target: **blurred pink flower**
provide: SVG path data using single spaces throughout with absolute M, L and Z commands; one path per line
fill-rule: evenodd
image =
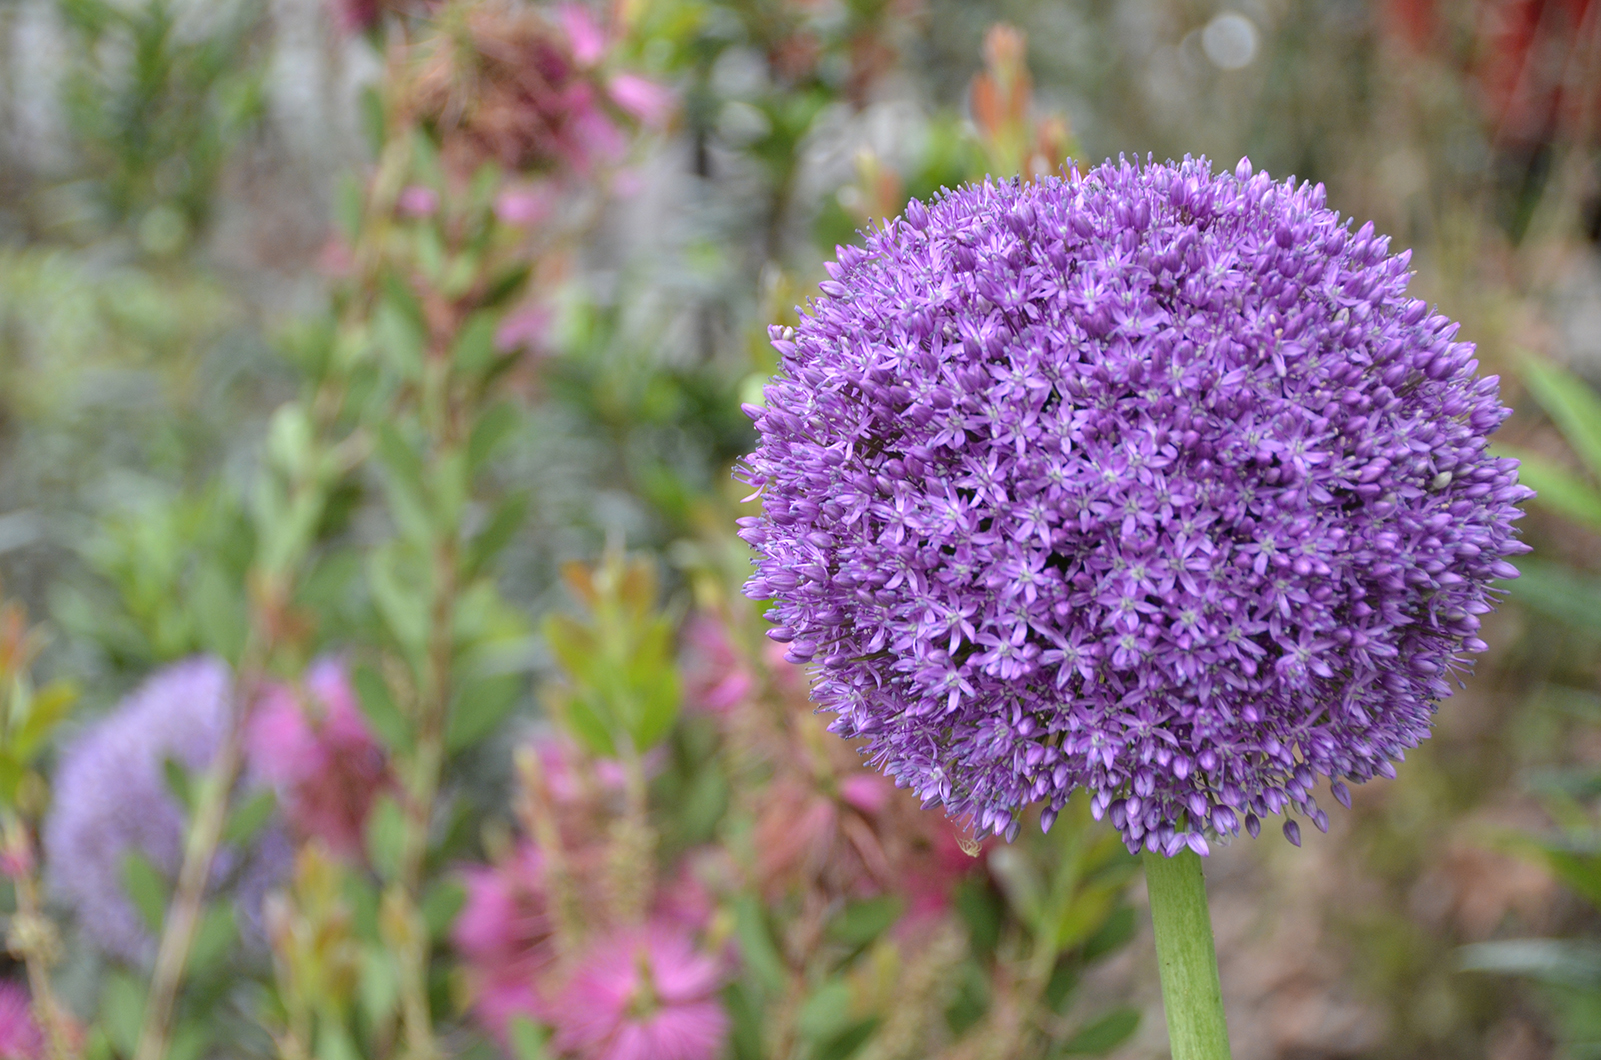
M 491 866 L 472 866 L 462 871 L 466 900 L 452 930 L 452 942 L 467 966 L 475 987 L 474 1008 L 481 1022 L 495 1034 L 504 1036 L 511 1019 L 518 1014 L 541 1020 L 549 1019 L 549 1007 L 538 986 L 538 979 L 548 970 L 555 956 L 550 942 L 553 928 L 546 904 L 542 858 L 533 844 L 524 841 L 506 862 Z
M 397 209 L 404 216 L 411 218 L 425 218 L 433 215 L 439 207 L 439 195 L 433 189 L 420 185 L 411 185 L 404 188 L 400 193 L 397 200 Z
M 558 17 L 567 36 L 572 56 L 580 66 L 587 67 L 595 65 L 603 55 L 607 46 L 606 34 L 587 7 L 581 3 L 569 2 L 558 6 Z
M 804 700 L 808 698 L 809 681 L 804 666 L 791 662 L 786 657 L 787 645 L 770 642 L 764 646 L 763 653 L 773 685 L 782 694 L 791 698 Z
M 383 0 L 329 0 L 327 6 L 338 28 L 345 33 L 361 33 L 372 27 L 377 21 L 385 5 Z
M 728 634 L 725 623 L 709 613 L 698 613 L 689 619 L 683 630 L 683 675 L 686 706 L 719 715 L 726 714 L 746 699 L 755 687 L 755 678 L 744 665 Z
M 617 106 L 649 128 L 659 129 L 666 125 L 675 108 L 674 94 L 666 87 L 636 74 L 628 73 L 618 73 L 611 78 L 608 87 L 609 95 Z
M 585 99 L 582 105 L 574 107 L 571 122 L 574 135 L 580 146 L 569 154 L 569 163 L 576 172 L 585 172 L 594 162 L 615 163 L 623 158 L 627 150 L 627 140 L 622 130 L 589 99 Z
M 316 268 L 323 276 L 333 279 L 340 279 L 348 277 L 354 268 L 354 258 L 349 244 L 343 239 L 336 236 L 328 240 L 317 255 Z
M 0 981 L 0 1060 L 37 1060 L 44 1055 L 44 1041 L 42 1033 L 32 1016 L 30 995 L 26 987 L 15 981 Z
M 716 960 L 697 950 L 687 934 L 658 922 L 639 929 L 623 931 L 599 940 L 581 960 L 553 1013 L 556 1047 L 586 1060 L 713 1060 L 721 1051 L 728 1032 L 728 1019 L 716 996 L 723 978 Z
M 391 782 L 384 755 L 359 708 L 342 661 L 325 658 L 313 664 L 302 680 L 304 697 L 285 685 L 268 685 L 252 713 L 246 735 L 247 753 L 252 774 L 276 789 L 284 816 L 301 836 L 319 838 L 337 855 L 353 858 L 361 857 L 366 819 L 376 796 Z
M 529 304 L 513 310 L 503 318 L 495 334 L 495 348 L 502 353 L 509 353 L 519 350 L 539 350 L 543 345 L 551 323 L 551 313 L 547 307 L 537 304 Z
M 542 185 L 509 187 L 500 193 L 495 202 L 494 209 L 497 219 L 507 225 L 524 228 L 532 227 L 548 217 L 553 204 L 550 190 Z
M 883 810 L 893 794 L 893 784 L 877 773 L 860 772 L 847 777 L 839 784 L 840 796 L 843 801 L 864 814 L 875 815 Z
M 594 796 L 623 792 L 627 779 L 624 764 L 616 759 L 587 756 L 572 740 L 562 734 L 547 732 L 534 737 L 531 743 L 539 759 L 547 787 L 553 800 L 559 804 L 577 803 Z M 657 747 L 646 753 L 640 761 L 647 779 L 661 772 L 666 760 L 666 747 Z
M 726 860 L 727 852 L 715 847 L 709 847 L 687 853 L 673 871 L 663 879 L 657 890 L 654 913 L 658 920 L 691 931 L 699 931 L 707 926 L 716 910 L 715 897 L 697 869 L 720 858 Z

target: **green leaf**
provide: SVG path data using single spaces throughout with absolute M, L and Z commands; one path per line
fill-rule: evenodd
M 190 813 L 194 812 L 196 795 L 192 778 L 183 765 L 171 757 L 162 760 L 163 777 L 167 788 L 184 810 Z
M 319 1021 L 317 1026 L 315 1060 L 363 1060 L 362 1054 L 351 1037 L 348 1028 L 340 1021 L 325 1018 Z
M 1063 955 L 1056 962 L 1043 992 L 1043 998 L 1047 1006 L 1054 1011 L 1061 1012 L 1077 984 L 1079 963 L 1069 955 Z
M 1113 911 L 1093 934 L 1085 940 L 1081 954 L 1083 960 L 1092 961 L 1127 944 L 1135 935 L 1137 928 L 1137 919 L 1133 907 L 1124 905 Z
M 745 967 L 752 973 L 756 981 L 770 994 L 778 994 L 783 990 L 788 977 L 778 949 L 772 937 L 764 911 L 755 895 L 746 894 L 740 897 L 736 906 L 736 938 Z
M 351 173 L 344 173 L 338 182 L 335 196 L 334 209 L 335 219 L 347 241 L 354 242 L 359 235 L 362 223 L 365 206 L 365 195 L 361 182 Z
M 129 1058 L 135 1054 L 144 1018 L 146 992 L 143 982 L 128 972 L 116 971 L 108 976 L 101 994 L 100 1007 L 100 1021 L 117 1052 Z
M 367 85 L 360 93 L 358 102 L 362 130 L 366 138 L 369 152 L 374 155 L 379 153 L 387 139 L 387 122 L 382 97 L 375 85 Z M 348 229 L 347 236 L 353 240 L 359 232 L 360 222 L 361 184 L 350 174 L 345 174 L 349 179 L 343 183 L 355 188 L 357 207 L 355 226 Z
M 422 651 L 427 640 L 429 595 L 426 585 L 419 585 L 411 558 L 393 543 L 372 551 L 367 564 L 368 584 L 377 609 L 397 641 L 414 656 Z
M 816 1060 L 846 1060 L 857 1052 L 867 1042 L 879 1025 L 879 1019 L 875 1016 L 869 1016 L 847 1027 L 831 1040 L 817 1048 L 814 1054 Z
M 549 1031 L 522 1014 L 516 1014 L 508 1025 L 508 1033 L 516 1060 L 549 1060 L 550 1054 L 547 1047 Z
M 405 831 L 404 815 L 393 797 L 385 794 L 379 796 L 369 817 L 367 825 L 366 843 L 371 864 L 381 877 L 387 880 L 394 879 L 399 870 Z
M 219 901 L 212 904 L 206 909 L 197 927 L 189 961 L 190 973 L 194 976 L 203 976 L 215 969 L 228 954 L 237 938 L 237 927 L 233 905 L 226 901 Z
M 420 905 L 422 915 L 432 937 L 439 938 L 447 933 L 466 900 L 466 891 L 460 883 L 453 879 L 445 879 L 435 883 L 425 894 Z
M 469 436 L 467 448 L 469 474 L 476 475 L 504 443 L 513 436 L 522 424 L 522 417 L 516 406 L 505 400 L 493 405 L 479 416 Z
M 850 1009 L 853 995 L 852 987 L 844 979 L 836 977 L 822 983 L 802 1003 L 796 1017 L 796 1029 L 802 1037 L 815 1044 L 832 1038 L 849 1026 L 852 1021 Z
M 1601 945 L 1577 940 L 1532 938 L 1479 943 L 1458 949 L 1458 967 L 1463 970 L 1522 976 L 1553 985 L 1593 990 L 1601 986 Z
M 618 754 L 608 715 L 602 713 L 593 700 L 587 697 L 573 696 L 562 703 L 562 718 L 570 734 L 574 736 L 591 752 L 602 757 L 615 758 Z
M 276 806 L 276 799 L 272 788 L 263 788 L 249 795 L 246 801 L 232 812 L 224 832 L 224 842 L 231 844 L 248 844 L 258 833 L 271 817 Z
M 969 878 L 958 884 L 954 894 L 954 906 L 968 928 L 971 946 L 977 953 L 989 955 L 998 945 L 1004 914 L 1001 901 L 987 882 L 981 879 Z
M 460 689 L 452 705 L 447 725 L 446 740 L 447 750 L 453 754 L 473 745 L 493 731 L 517 703 L 524 689 L 524 678 L 519 674 L 498 675 L 469 682 Z
M 10 739 L 11 749 L 19 763 L 29 764 L 46 745 L 50 736 L 76 703 L 79 696 L 78 690 L 72 682 L 57 679 L 35 693 L 30 702 L 28 713 Z
M 1601 477 L 1601 397 L 1581 379 L 1566 370 L 1536 358 L 1528 358 L 1522 365 L 1521 374 L 1526 385 L 1559 428 L 1568 442 L 1594 475 Z
M 748 977 L 736 977 L 724 990 L 722 996 L 723 1003 L 730 1017 L 730 1043 L 733 1060 L 768 1060 L 763 1044 L 763 1020 L 764 1008 L 759 990 Z
M 21 783 L 26 771 L 9 751 L 0 750 L 0 801 L 8 805 L 15 805 Z
M 1601 631 L 1601 579 L 1574 570 L 1561 564 L 1547 562 L 1524 557 L 1517 563 L 1521 576 L 1510 583 L 1509 588 L 1514 599 L 1570 626 L 1592 632 Z
M 461 330 L 453 350 L 453 366 L 458 373 L 469 378 L 477 377 L 493 364 L 495 357 L 495 336 L 497 328 L 497 314 L 489 311 L 480 311 L 472 316 Z
M 172 1033 L 164 1060 L 199 1060 L 211 1043 L 211 1032 L 205 1024 L 196 1019 L 181 1022 Z
M 1058 1055 L 1106 1055 L 1133 1035 L 1139 1025 L 1141 1014 L 1139 1010 L 1129 1007 L 1117 1009 L 1081 1030 L 1059 1048 Z
M 1496 452 L 1500 455 L 1514 457 L 1520 461 L 1519 482 L 1537 491 L 1533 503 L 1581 524 L 1601 529 L 1601 490 L 1544 457 L 1525 450 L 1497 445 Z
M 361 973 L 357 981 L 359 1003 L 369 1025 L 379 1026 L 395 1011 L 399 997 L 399 980 L 393 957 L 383 948 L 377 945 L 364 947 L 361 960 Z
M 897 896 L 885 895 L 848 903 L 842 912 L 828 926 L 827 932 L 830 938 L 853 947 L 861 947 L 870 943 L 900 919 L 903 909 L 903 903 Z
M 1058 952 L 1075 947 L 1096 932 L 1105 922 L 1126 889 L 1121 878 L 1084 886 L 1074 897 L 1055 926 L 1055 944 Z
M 169 881 L 140 850 L 130 849 L 124 853 L 122 861 L 122 878 L 125 891 L 149 930 L 154 934 L 160 934 L 170 896 Z
M 525 522 L 531 495 L 526 491 L 513 491 L 501 500 L 486 525 L 470 542 L 464 562 L 464 575 L 469 578 L 475 577 L 484 571 L 510 542 Z
M 403 751 L 410 748 L 412 741 L 411 725 L 394 703 L 387 683 L 371 665 L 361 664 L 355 668 L 352 679 L 362 711 L 375 732 L 390 751 Z
M 408 540 L 420 545 L 426 544 L 431 538 L 433 525 L 429 505 L 429 496 L 424 484 L 424 470 L 421 459 L 413 447 L 392 424 L 384 423 L 377 430 L 377 453 L 386 473 L 384 479 L 391 513 L 402 533 Z

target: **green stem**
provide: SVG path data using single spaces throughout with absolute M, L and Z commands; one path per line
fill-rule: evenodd
M 1147 851 L 1143 858 L 1158 957 L 1160 977 L 1173 1060 L 1229 1060 L 1230 1053 L 1201 858 L 1187 848 L 1174 858 Z

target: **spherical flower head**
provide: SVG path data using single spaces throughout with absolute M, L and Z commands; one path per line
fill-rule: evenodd
M 205 769 L 220 745 L 228 722 L 232 677 L 226 663 L 205 656 L 174 664 L 155 674 L 65 749 L 55 776 L 53 804 L 44 825 L 43 844 L 52 881 L 76 911 L 85 935 L 102 950 L 125 961 L 136 962 L 153 957 L 154 941 L 124 890 L 124 865 L 128 854 L 137 851 L 169 879 L 175 879 L 183 857 L 184 816 L 168 787 L 165 762 L 172 761 L 193 774 Z M 234 880 L 248 925 L 259 920 L 259 902 L 272 880 L 280 877 L 287 861 L 281 834 L 269 828 L 247 858 L 225 847 L 215 863 L 214 884 Z
M 30 994 L 24 985 L 15 981 L 0 981 L 0 1060 L 37 1060 L 44 1055 L 44 1037 L 32 1015 Z
M 1074 789 L 1089 788 L 1093 813 L 1109 816 L 1129 846 L 1174 854 L 1293 807 L 1326 828 L 1312 791 L 1320 775 L 1347 801 L 1345 782 L 1394 775 L 1392 763 L 1427 736 L 1435 704 L 1465 670 L 1497 579 L 1515 577 L 1516 461 L 1489 456 L 1486 440 L 1508 413 L 1451 321 L 1406 295 L 1409 253 L 1394 255 L 1369 223 L 1354 231 L 1325 205 L 1322 185 L 1274 183 L 1243 160 L 1233 174 L 1214 175 L 1205 159 L 1172 164 L 1107 163 L 1083 175 L 964 187 L 866 234 L 865 248 L 843 247 L 798 328 L 773 332 L 782 364 L 754 416 L 761 441 L 741 473 L 761 492 L 765 514 L 742 521 L 757 560 L 746 594 L 773 601 L 771 636 L 813 667 L 813 696 L 895 781 L 986 833 L 1016 835 L 1024 807 L 1040 802 L 1046 828 Z
M 556 1048 L 587 1060 L 711 1060 L 721 1054 L 728 1030 L 728 1018 L 716 996 L 724 978 L 715 959 L 697 950 L 687 934 L 658 922 L 638 929 L 625 930 L 598 940 L 580 960 L 555 1010 Z
M 331 657 L 312 664 L 298 689 L 279 684 L 269 685 L 253 710 L 245 736 L 250 772 L 260 781 L 275 788 L 286 819 L 300 836 L 320 838 L 334 854 L 355 860 L 362 855 L 366 820 L 376 797 L 392 783 L 384 754 L 361 712 L 344 663 Z

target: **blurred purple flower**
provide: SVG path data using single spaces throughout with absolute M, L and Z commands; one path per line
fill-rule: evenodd
M 38 1060 L 45 1055 L 45 1041 L 41 1030 L 33 1018 L 29 990 L 17 981 L 5 980 L 0 982 L 0 1060 Z
M 220 745 L 228 721 L 231 675 L 225 663 L 207 656 L 176 663 L 150 677 L 109 714 L 86 730 L 64 751 L 54 781 L 54 801 L 44 826 L 43 843 L 51 879 L 75 910 L 85 934 L 104 952 L 133 963 L 151 957 L 154 941 L 123 888 L 125 856 L 136 850 L 169 879 L 175 878 L 182 860 L 184 816 L 168 787 L 164 763 L 170 759 L 192 774 L 205 769 Z M 214 884 L 236 877 L 247 925 L 259 921 L 259 901 L 271 880 L 279 878 L 287 867 L 287 845 L 270 830 L 243 864 L 237 851 L 223 850 L 216 859 Z
M 366 819 L 377 795 L 392 782 L 384 754 L 358 705 L 343 662 L 325 658 L 313 664 L 303 679 L 303 697 L 287 686 L 275 684 L 264 690 L 251 716 L 245 736 L 250 771 L 259 780 L 274 787 L 286 819 L 300 836 L 320 838 L 333 854 L 356 861 L 363 855 Z
M 866 234 L 866 248 L 843 247 L 799 328 L 773 330 L 782 365 L 754 416 L 761 440 L 742 475 L 764 495 L 764 516 L 741 521 L 758 558 L 747 595 L 774 599 L 772 637 L 814 668 L 814 697 L 893 779 L 987 834 L 1016 835 L 1024 806 L 1043 800 L 1046 828 L 1073 789 L 1090 788 L 1095 815 L 1109 815 L 1131 849 L 1207 851 L 1207 836 L 1260 830 L 1259 817 L 1293 807 L 1327 827 L 1311 792 L 1320 773 L 1344 803 L 1344 782 L 1394 775 L 1392 762 L 1427 736 L 1436 702 L 1465 671 L 1497 579 L 1516 576 L 1517 461 L 1488 455 L 1485 440 L 1508 413 L 1451 321 L 1406 296 L 1408 253 L 1394 256 L 1370 223 L 1353 232 L 1325 203 L 1322 185 L 1275 184 L 1243 160 L 1233 174 L 1213 176 L 1205 159 L 1175 164 L 1108 163 L 1083 175 L 965 187 Z
M 586 1060 L 712 1060 L 721 1053 L 728 1031 L 728 1019 L 716 995 L 724 979 L 715 959 L 697 950 L 686 933 L 656 922 L 641 929 L 622 931 L 597 941 L 582 958 L 553 1011 L 556 1047 Z

